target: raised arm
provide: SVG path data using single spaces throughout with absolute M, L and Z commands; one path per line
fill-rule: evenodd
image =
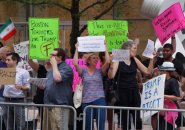
M 105 61 L 103 65 L 102 66 L 102 70 L 103 74 L 106 74 L 107 72 L 108 66 L 109 68 L 110 61 L 109 52 L 108 54 L 106 43 L 105 44 Z
M 75 54 L 73 59 L 74 65 L 79 75 L 83 74 L 82 73 L 82 69 L 79 67 L 78 62 L 78 43 L 74 46 L 76 46 L 76 49 Z
M 176 51 L 176 41 L 175 36 L 172 36 L 171 39 L 171 43 L 173 47 L 173 51 L 172 53 L 173 55 Z
M 134 59 L 137 65 L 139 70 L 146 75 L 152 75 L 153 67 L 153 59 L 150 59 L 150 60 L 148 68 L 143 65 L 135 56 Z
M 108 73 L 108 77 L 111 79 L 113 79 L 115 76 L 118 69 L 119 63 L 120 62 L 111 62 L 111 63 Z
M 28 63 L 32 69 L 36 72 L 38 72 L 39 66 L 39 64 L 35 62 L 31 59 L 28 59 Z
M 61 82 L 63 80 L 58 67 L 57 64 L 57 62 L 54 56 L 53 55 L 50 59 L 50 62 L 52 66 L 53 70 L 53 77 L 56 82 Z

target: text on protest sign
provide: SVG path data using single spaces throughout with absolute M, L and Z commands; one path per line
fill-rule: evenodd
M 120 49 L 123 42 L 127 41 L 128 37 L 127 38 L 128 28 L 128 23 L 127 21 L 111 20 L 91 20 L 93 21 L 88 21 L 88 31 L 89 35 L 94 35 L 92 36 L 101 35 L 105 35 L 107 44 L 108 51 L 111 52 L 112 52 L 113 47 L 115 49 Z
M 15 83 L 16 69 L 14 68 L 0 68 L 0 85 L 7 85 L 5 84 L 10 85 L 14 85 Z
M 152 40 L 148 39 L 148 42 L 146 47 L 143 53 L 141 54 L 144 56 L 148 58 L 153 58 L 154 48 L 154 42 Z
M 53 50 L 53 49 L 58 47 L 59 37 L 59 19 L 57 18 L 29 18 L 29 30 L 30 48 L 30 58 L 33 59 L 49 59 L 50 55 L 50 54 Z
M 32 69 L 28 63 L 28 54 L 29 50 L 28 52 L 29 41 L 23 41 L 25 42 L 21 42 L 17 44 L 13 44 L 14 50 L 17 54 L 18 53 L 21 59 L 22 60 L 18 63 L 18 67 L 21 68 L 25 69 L 29 71 L 33 70 Z
M 150 108 L 157 109 L 161 109 L 163 108 L 164 100 L 164 91 L 165 79 L 166 75 L 164 74 L 159 76 L 158 76 L 154 78 L 153 78 L 145 83 L 143 85 L 143 90 L 141 98 L 141 108 L 146 108 L 144 109 Z M 146 120 L 152 115 L 158 112 L 156 111 L 152 111 L 152 112 L 150 111 L 145 110 L 141 111 L 141 113 L 143 116 L 144 114 L 143 119 Z
M 77 72 L 73 63 L 73 59 L 66 59 L 65 61 L 69 66 L 70 64 L 70 66 L 73 70 L 74 75 L 73 80 L 73 91 L 77 90 L 76 89 L 76 85 L 78 84 L 80 77 L 78 74 L 78 72 Z M 81 59 L 78 59 L 78 64 L 80 68 L 86 68 L 87 67 L 86 64 L 85 60 Z M 101 64 L 99 60 L 98 63 L 96 67 L 96 68 L 100 68 Z
M 87 36 L 83 37 L 78 37 L 78 41 L 79 45 L 78 50 L 80 52 L 104 52 L 105 50 L 105 46 L 104 44 L 105 40 L 105 36 Z
M 161 14 L 152 21 L 152 24 L 154 28 L 155 32 L 159 39 L 162 44 L 166 43 L 164 42 L 166 41 L 177 32 L 182 29 L 185 28 L 185 17 L 184 17 L 182 9 L 180 3 L 177 3 L 171 6 Z
M 129 50 L 119 49 L 113 49 L 112 51 L 113 57 L 113 61 L 123 61 L 127 63 L 130 59 L 130 51 Z

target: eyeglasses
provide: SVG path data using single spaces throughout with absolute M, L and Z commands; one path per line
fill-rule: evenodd
M 49 54 L 52 56 L 58 56 L 55 54 Z

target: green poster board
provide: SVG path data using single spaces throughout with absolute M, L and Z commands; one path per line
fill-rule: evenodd
M 128 31 L 128 23 L 127 21 L 119 20 L 91 20 L 93 21 L 88 21 L 88 31 L 89 35 L 97 36 L 100 35 L 105 35 L 108 49 L 109 52 L 112 52 L 112 49 L 120 49 L 123 42 L 127 41 L 128 39 L 127 35 Z
M 31 59 L 38 59 L 42 60 L 49 59 L 50 57 L 50 55 L 54 48 L 58 48 L 59 44 L 59 19 L 57 18 L 29 18 L 29 38 L 30 46 L 29 55 Z

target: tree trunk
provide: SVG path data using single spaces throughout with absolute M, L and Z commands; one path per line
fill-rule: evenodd
M 71 49 L 70 47 L 71 56 L 73 56 L 75 52 L 75 45 L 77 41 L 77 37 L 81 36 L 80 35 L 79 30 L 80 26 L 80 22 L 79 9 L 79 0 L 72 0 L 71 12 L 72 24 L 72 28 L 70 36 L 70 45 Z

